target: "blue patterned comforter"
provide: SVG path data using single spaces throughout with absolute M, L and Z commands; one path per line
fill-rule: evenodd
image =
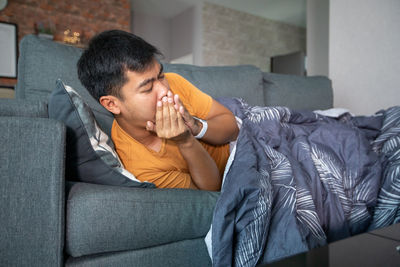
M 239 99 L 219 99 L 220 102 L 232 110 L 234 114 L 242 120 L 242 124 L 233 158 L 232 164 L 227 168 L 221 193 L 215 209 L 212 224 L 212 258 L 214 266 L 254 266 L 260 263 L 269 263 L 346 237 L 392 224 L 400 221 L 400 107 L 394 107 L 369 117 L 353 117 L 347 114 L 335 119 L 309 112 L 294 111 L 284 107 L 251 107 Z

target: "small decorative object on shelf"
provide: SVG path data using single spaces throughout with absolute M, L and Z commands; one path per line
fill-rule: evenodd
M 36 24 L 36 31 L 38 36 L 44 38 L 50 39 L 53 40 L 55 31 L 56 31 L 55 26 L 50 20 L 48 23 L 38 22 Z
M 64 31 L 64 35 L 63 39 L 64 43 L 75 45 L 79 45 L 81 42 L 81 34 L 78 32 L 74 32 L 69 29 L 67 29 Z

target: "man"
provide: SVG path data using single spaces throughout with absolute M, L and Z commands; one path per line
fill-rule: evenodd
M 221 186 L 221 179 L 229 153 L 229 142 L 235 140 L 238 134 L 238 130 L 234 116 L 229 110 L 199 90 L 178 74 L 164 73 L 163 68 L 156 58 L 160 53 L 156 48 L 133 34 L 117 30 L 104 32 L 93 38 L 78 62 L 78 75 L 82 83 L 95 98 L 108 110 L 113 114 L 115 119 L 112 128 L 112 138 L 118 154 L 126 169 L 134 174 L 139 180 L 152 182 L 158 187 L 194 188 L 206 190 L 219 190 Z

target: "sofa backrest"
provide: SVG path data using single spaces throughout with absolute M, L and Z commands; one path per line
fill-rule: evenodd
M 27 35 L 22 40 L 20 44 L 20 55 L 18 65 L 18 81 L 16 89 L 16 97 L 20 99 L 38 100 L 47 101 L 48 97 L 55 87 L 57 79 L 61 79 L 66 84 L 75 89 L 86 101 L 93 111 L 97 121 L 102 129 L 109 135 L 113 118 L 112 114 L 110 113 L 93 98 L 80 82 L 78 78 L 76 64 L 82 52 L 82 49 L 75 47 L 62 44 L 38 37 L 34 35 Z
M 97 120 L 103 130 L 109 134 L 113 118 L 112 114 L 110 113 L 95 100 L 81 84 L 78 78 L 76 64 L 83 51 L 82 49 L 40 38 L 34 35 L 26 35 L 20 43 L 20 56 L 18 66 L 18 82 L 16 90 L 16 98 L 23 99 L 46 100 L 55 87 L 56 80 L 60 79 L 66 84 L 72 87 L 79 93 L 92 109 Z M 200 89 L 214 97 L 229 96 L 241 97 L 247 100 L 250 104 L 257 105 L 264 105 L 263 101 L 264 97 L 262 81 L 262 72 L 257 68 L 251 65 L 237 66 L 209 67 L 201 67 L 190 65 L 164 63 L 165 72 L 175 72 L 182 75 Z
M 252 105 L 264 105 L 264 96 L 262 74 L 261 70 L 254 66 L 250 65 L 226 66 L 198 66 L 182 64 L 170 64 L 164 63 L 165 72 L 173 72 L 181 75 L 197 87 L 214 98 L 223 97 L 236 97 L 243 98 L 248 103 Z
M 238 97 L 242 98 L 252 105 L 262 105 L 285 106 L 296 109 L 324 109 L 332 107 L 332 89 L 330 80 L 325 77 L 306 77 L 268 73 L 263 73 L 257 67 L 250 65 L 201 67 L 192 65 L 163 63 L 166 72 L 174 72 L 180 74 L 200 89 L 215 98 L 222 97 Z M 76 64 L 82 52 L 82 49 L 40 38 L 34 35 L 26 35 L 20 43 L 20 55 L 18 65 L 18 81 L 16 89 L 16 97 L 20 99 L 46 100 L 55 87 L 57 79 L 61 79 L 66 84 L 75 89 L 90 106 L 101 128 L 109 135 L 113 116 L 90 95 L 80 82 L 77 76 L 77 69 Z
M 323 76 L 302 76 L 271 73 L 263 73 L 264 95 L 264 101 L 266 106 L 286 106 L 292 109 L 303 110 L 319 110 L 328 109 L 333 107 L 333 92 L 331 80 Z

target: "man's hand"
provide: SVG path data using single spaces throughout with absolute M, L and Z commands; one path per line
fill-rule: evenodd
M 158 137 L 175 141 L 179 149 L 182 156 L 187 163 L 192 181 L 192 187 L 205 190 L 219 190 L 221 186 L 221 178 L 216 163 L 203 146 L 195 139 L 191 130 L 190 126 L 193 128 L 198 127 L 198 133 L 201 129 L 195 123 L 193 118 L 181 103 L 177 95 L 173 96 L 172 92 L 168 92 L 167 96 L 163 97 L 162 101 L 157 102 L 155 123 L 148 121 L 146 128 L 147 130 L 155 132 Z
M 197 135 L 202 129 L 202 124 L 195 120 L 187 110 L 184 106 L 180 100 L 178 95 L 173 95 L 171 91 L 168 91 L 167 97 L 163 97 L 162 101 L 158 101 L 157 105 L 156 120 L 156 124 L 149 121 L 147 123 L 146 129 L 150 131 L 156 132 L 158 136 L 163 138 L 172 139 L 165 137 L 170 135 L 171 133 L 165 132 L 168 131 L 165 127 L 169 125 L 174 126 L 180 126 L 176 124 L 182 119 L 184 123 L 189 129 L 193 136 Z M 175 110 L 176 112 L 171 111 L 171 103 Z M 162 120 L 157 120 L 157 115 L 163 118 Z M 157 124 L 161 125 L 157 128 Z M 169 114 L 170 114 L 169 119 L 167 119 Z M 175 128 L 170 130 L 176 130 Z M 172 122 L 176 121 L 176 123 Z
M 174 95 L 174 101 L 175 105 L 174 106 L 176 110 L 178 110 L 182 117 L 186 125 L 190 130 L 193 136 L 195 136 L 200 132 L 202 128 L 202 124 L 200 123 L 196 120 L 193 117 L 187 110 L 181 102 L 178 95 Z
M 190 134 L 189 130 L 185 123 L 179 110 L 180 107 L 174 103 L 171 92 L 169 92 L 167 97 L 163 97 L 162 101 L 157 101 L 156 114 L 156 124 L 150 123 L 152 122 L 147 122 L 147 130 L 154 131 L 158 137 L 172 140 L 179 144 L 188 141 Z

